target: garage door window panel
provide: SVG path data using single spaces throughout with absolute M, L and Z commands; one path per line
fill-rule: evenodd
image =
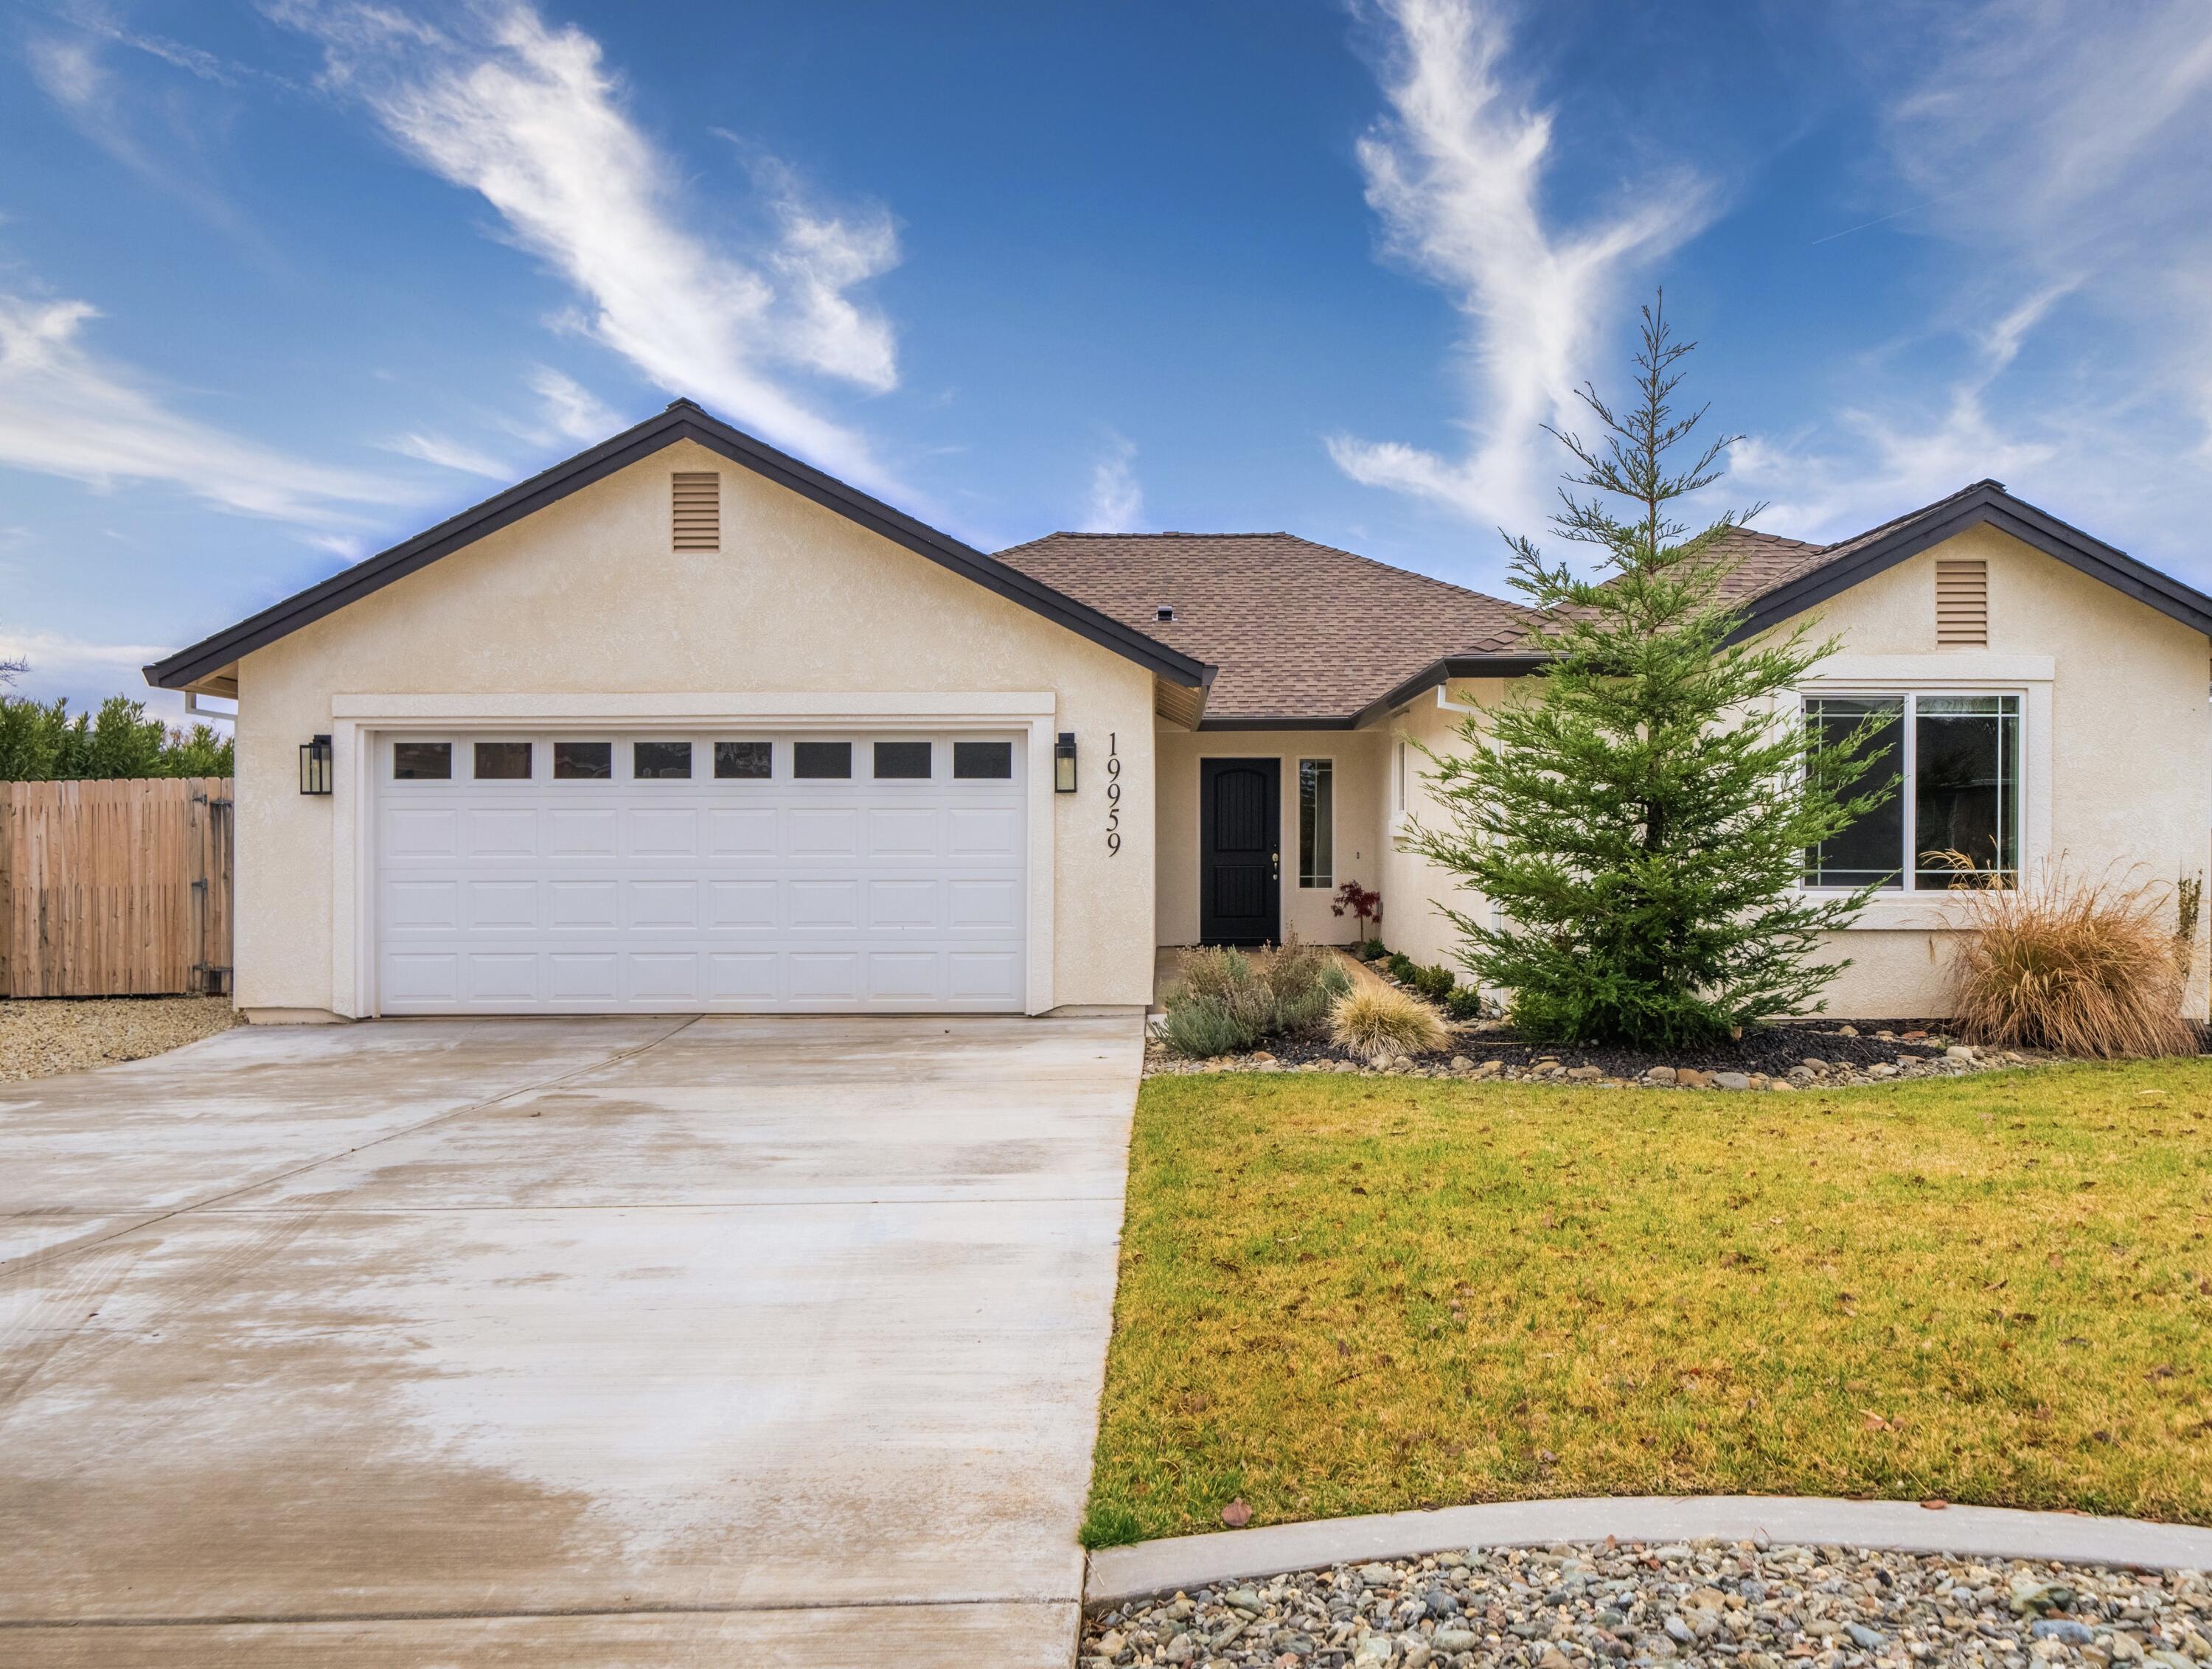
M 852 776 L 852 743 L 847 742 L 800 741 L 793 744 L 793 774 L 796 779 L 811 780 L 848 780 Z
M 553 745 L 554 777 L 558 780 L 608 780 L 612 779 L 613 743 L 604 741 L 556 741 Z
M 633 744 L 633 779 L 639 780 L 689 780 L 692 774 L 692 743 L 689 741 L 640 741 Z
M 1011 780 L 1012 774 L 1012 743 L 1004 741 L 957 741 L 953 745 L 955 780 Z
M 932 774 L 932 744 L 927 741 L 877 741 L 873 745 L 873 777 L 878 780 L 928 780 Z
M 472 746 L 472 776 L 477 781 L 509 781 L 531 780 L 533 770 L 533 746 L 528 741 L 477 741 Z
M 773 778 L 773 743 L 762 740 L 718 740 L 714 743 L 714 774 L 717 780 L 768 780 Z
M 451 779 L 453 744 L 449 742 L 396 742 L 392 748 L 392 777 L 395 781 L 447 780 Z

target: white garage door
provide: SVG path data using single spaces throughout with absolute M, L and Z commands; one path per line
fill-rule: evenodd
M 1022 1010 L 1024 998 L 1025 750 L 1013 736 L 534 733 L 381 737 L 375 750 L 375 888 L 379 1005 L 386 1014 L 557 1011 Z

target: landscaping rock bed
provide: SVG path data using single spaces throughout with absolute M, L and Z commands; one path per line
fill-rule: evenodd
M 1607 1543 L 1478 1551 L 1280 1575 L 1108 1607 L 1086 1614 L 1079 1654 L 1081 1669 L 1164 1665 L 1279 1669 L 1581 1669 L 1609 1663 L 1737 1665 L 1743 1669 L 1856 1669 L 1926 1663 L 2024 1669 L 2031 1663 L 2129 1669 L 2198 1669 L 2212 1659 L 2212 1587 L 2200 1572 L 2161 1575 L 2105 1569 L 1741 1542 L 1622 1546 Z
M 224 997 L 161 997 L 72 999 L 52 998 L 0 1001 L 0 1083 L 23 1081 L 148 1057 L 221 1032 L 238 1023 L 230 998 Z
M 1147 1073 L 1163 1074 L 1230 1071 L 1358 1072 L 1389 1076 L 1589 1083 L 1608 1087 L 1791 1089 L 1874 1083 L 1902 1077 L 1942 1076 L 2030 1064 L 2043 1058 L 2016 1051 L 1984 1050 L 1957 1043 L 1933 1021 L 1868 1021 L 1852 1023 L 1792 1022 L 1754 1029 L 1740 1041 L 1676 1056 L 1614 1048 L 1584 1049 L 1528 1042 L 1493 1021 L 1455 1028 L 1448 1049 L 1416 1059 L 1401 1057 L 1380 1068 L 1348 1055 L 1320 1037 L 1279 1039 L 1249 1054 L 1200 1061 L 1178 1059 L 1154 1038 L 1147 1050 Z

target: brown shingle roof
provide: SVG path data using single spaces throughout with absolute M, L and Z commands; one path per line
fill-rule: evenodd
M 1091 534 L 1060 532 L 998 553 L 998 560 L 1160 642 L 1219 667 L 1204 710 L 1208 720 L 1348 719 L 1446 652 L 1518 644 L 1529 611 L 1518 605 L 1282 532 L 1243 534 Z M 1171 622 L 1157 618 L 1162 606 L 1174 609 Z

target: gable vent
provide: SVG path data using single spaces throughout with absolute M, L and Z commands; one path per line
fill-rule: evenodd
M 1978 560 L 1939 560 L 1936 564 L 1936 641 L 1940 646 L 1985 646 L 1988 642 L 1988 582 L 1986 561 Z
M 717 551 L 720 549 L 720 527 L 719 473 L 714 471 L 675 472 L 672 476 L 672 547 L 678 551 Z

